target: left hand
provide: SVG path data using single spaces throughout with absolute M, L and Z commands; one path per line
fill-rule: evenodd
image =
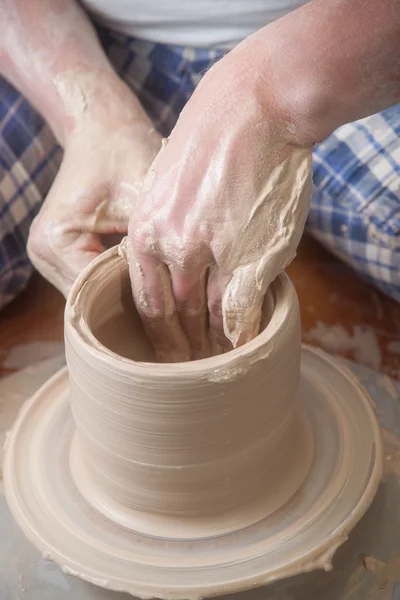
M 269 285 L 294 257 L 303 230 L 311 195 L 311 141 L 297 139 L 293 132 L 296 127 L 295 119 L 271 89 L 269 94 L 261 94 L 257 79 L 249 72 L 238 72 L 237 47 L 208 72 L 184 110 L 170 138 L 156 158 L 145 180 L 136 209 L 131 215 L 128 247 L 133 294 L 140 314 L 160 360 L 168 362 L 201 358 L 244 343 L 258 334 L 264 295 Z
M 62 164 L 46 198 L 30 229 L 27 248 L 30 259 L 40 273 L 66 296 L 76 278 L 85 266 L 105 250 L 104 242 L 110 237 L 120 237 L 127 233 L 129 216 L 135 204 L 146 173 L 161 145 L 161 138 L 129 89 L 113 74 L 103 78 L 103 87 L 99 76 L 96 72 L 96 83 L 101 88 L 93 95 L 91 107 L 78 116 L 71 110 L 70 127 L 64 134 L 65 148 Z M 75 86 L 80 82 L 75 74 L 72 78 Z

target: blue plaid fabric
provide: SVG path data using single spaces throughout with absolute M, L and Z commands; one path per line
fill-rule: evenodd
M 32 268 L 26 253 L 26 244 L 30 225 L 38 210 L 56 174 L 61 158 L 61 152 L 49 128 L 21 95 L 10 85 L 0 77 L 0 309 L 13 299 L 17 293 L 25 287 L 31 273 Z
M 320 242 L 353 267 L 366 279 L 396 299 L 400 301 L 399 261 L 400 257 L 400 105 L 382 113 L 341 128 L 314 150 L 314 192 L 307 228 Z M 32 271 L 26 252 L 26 243 L 30 225 L 50 187 L 62 158 L 62 152 L 45 122 L 13 87 L 0 78 L 0 309 L 25 287 Z M 156 44 L 134 39 L 99 27 L 99 38 L 115 69 L 135 93 L 159 131 L 165 136 L 169 135 L 182 109 L 210 64 L 222 56 L 221 52 Z
M 385 111 L 354 123 L 344 125 L 317 147 L 313 156 L 313 172 L 314 190 L 307 228 L 316 239 L 350 265 L 365 279 L 396 300 L 400 302 L 400 104 Z

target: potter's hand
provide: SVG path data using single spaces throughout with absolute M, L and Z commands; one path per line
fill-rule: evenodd
M 263 299 L 268 286 L 293 258 L 302 233 L 309 205 L 311 188 L 311 143 L 303 143 L 293 135 L 293 123 L 272 95 L 261 94 L 258 81 L 237 68 L 237 61 L 232 59 L 237 49 L 215 65 L 207 74 L 184 110 L 170 138 L 158 155 L 145 180 L 138 205 L 130 220 L 128 251 L 133 294 L 140 314 L 160 360 L 169 361 L 199 358 L 217 353 L 226 348 L 243 344 L 258 333 Z
M 61 167 L 40 211 L 31 227 L 28 243 L 28 255 L 38 271 L 65 295 L 82 269 L 104 249 L 101 236 L 105 234 L 123 234 L 127 232 L 128 218 L 134 204 L 146 173 L 161 144 L 161 139 L 131 93 L 115 75 L 110 88 L 93 89 L 99 82 L 89 84 L 94 86 L 90 93 L 94 99 L 91 109 L 76 116 L 76 103 L 84 101 L 79 96 L 82 86 L 88 86 L 87 75 L 82 82 L 78 72 L 57 81 L 65 96 L 71 120 L 70 130 L 65 135 L 65 152 Z M 94 76 L 101 79 L 99 74 Z
M 130 266 L 134 297 L 152 339 L 156 341 L 161 358 L 167 359 L 176 347 L 181 349 L 176 358 L 207 354 L 208 334 L 214 345 L 225 345 L 224 332 L 234 345 L 243 343 L 257 333 L 263 295 L 269 284 L 293 257 L 302 231 L 310 197 L 311 148 L 314 143 L 323 140 L 342 124 L 373 114 L 399 102 L 400 84 L 399 38 L 400 34 L 400 5 L 398 0 L 334 0 L 327 2 L 313 0 L 249 37 L 210 70 L 185 110 L 168 144 L 157 158 L 141 198 L 139 210 L 130 220 Z
M 103 249 L 100 235 L 126 232 L 129 214 L 135 201 L 144 176 L 159 148 L 161 141 L 136 97 L 115 73 L 98 40 L 94 29 L 77 0 L 41 0 L 37 3 L 23 0 L 0 0 L 1 23 L 5 22 L 0 39 L 0 71 L 35 107 L 48 123 L 65 151 L 61 168 L 43 205 L 31 228 L 28 244 L 29 256 L 39 271 L 65 294 L 82 268 Z

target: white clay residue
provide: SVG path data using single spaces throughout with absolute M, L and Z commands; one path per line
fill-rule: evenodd
M 6 369 L 22 369 L 30 365 L 49 358 L 60 356 L 64 356 L 64 342 L 52 341 L 44 341 L 32 342 L 13 346 L 2 362 L 2 367 Z
M 373 329 L 368 326 L 361 325 L 353 327 L 353 332 L 351 335 L 342 324 L 328 325 L 321 322 L 317 322 L 316 326 L 308 331 L 303 333 L 303 338 L 307 341 L 311 341 L 318 342 L 323 349 L 331 353 L 338 354 L 350 352 L 356 361 L 364 365 L 380 371 L 382 363 L 382 355 L 377 336 Z
M 272 281 L 287 267 L 294 258 L 303 231 L 311 196 L 311 152 L 309 148 L 294 149 L 292 154 L 271 170 L 267 179 L 262 179 L 255 186 L 259 193 L 252 201 L 250 213 L 243 212 L 236 217 L 241 220 L 239 234 L 229 254 L 229 261 L 225 268 L 233 273 L 223 296 L 222 307 L 225 334 L 235 347 L 243 335 L 246 341 L 256 336 L 259 330 L 263 297 Z M 233 227 L 229 222 L 226 228 Z
M 397 400 L 399 396 L 395 386 L 392 379 L 387 375 L 385 373 L 378 381 L 378 385 L 384 389 L 385 389 L 388 394 L 395 400 Z
M 388 343 L 387 347 L 389 351 L 390 352 L 394 354 L 400 354 L 400 341 L 393 341 Z

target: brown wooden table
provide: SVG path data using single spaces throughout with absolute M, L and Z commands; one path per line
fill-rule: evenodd
M 316 335 L 317 327 L 327 330 L 334 325 L 342 325 L 348 335 L 352 336 L 356 328 L 367 331 L 376 341 L 382 357 L 379 368 L 381 372 L 400 379 L 400 305 L 361 280 L 356 274 L 309 237 L 304 237 L 298 251 L 298 255 L 288 270 L 297 290 L 300 303 L 304 337 L 310 344 L 321 345 Z M 63 319 L 64 299 L 53 287 L 39 276 L 35 275 L 24 293 L 0 313 L 0 375 L 12 372 L 16 366 L 4 366 L 10 353 L 17 347 L 36 342 L 48 342 L 63 341 Z M 335 351 L 349 358 L 357 358 L 357 352 L 340 348 Z M 34 346 L 31 359 L 35 358 Z

